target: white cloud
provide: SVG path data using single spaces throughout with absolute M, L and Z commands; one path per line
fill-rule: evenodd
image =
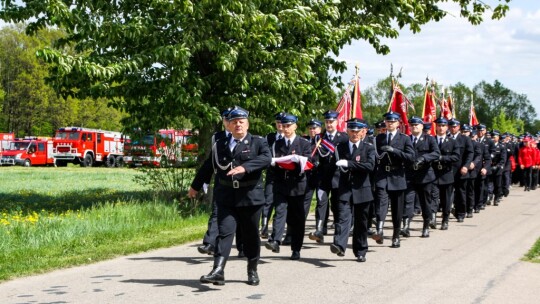
M 526 94 L 540 116 L 540 92 L 537 88 L 536 76 L 540 71 L 540 1 L 513 0 L 509 4 L 511 8 L 505 19 L 495 21 L 488 18 L 479 26 L 472 26 L 463 18 L 449 16 L 440 22 L 427 24 L 416 36 L 407 30 L 401 31 L 398 40 L 385 40 L 392 52 L 387 56 L 377 55 L 371 46 L 363 41 L 357 41 L 342 50 L 339 57 L 348 63 L 348 70 L 343 75 L 344 79 L 350 79 L 354 72 L 354 66 L 358 62 L 360 66 L 361 86 L 366 87 L 373 85 L 379 80 L 387 76 L 392 62 L 395 71 L 403 67 L 402 83 L 406 85 L 413 83 L 423 83 L 427 74 L 440 83 L 450 85 L 459 82 L 472 86 L 484 80 L 491 84 L 497 79 L 505 86 L 519 94 Z

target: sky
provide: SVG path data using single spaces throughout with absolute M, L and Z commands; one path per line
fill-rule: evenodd
M 353 78 L 355 71 L 355 65 L 359 64 L 360 85 L 361 89 L 375 85 L 378 81 L 388 76 L 390 72 L 390 64 L 394 65 L 394 75 L 403 69 L 400 83 L 407 86 L 413 83 L 425 83 L 426 76 L 442 85 L 449 86 L 460 82 L 471 88 L 482 81 L 493 84 L 496 79 L 505 87 L 519 94 L 525 94 L 536 109 L 537 117 L 540 118 L 540 55 L 540 0 L 513 0 L 509 3 L 510 9 L 505 18 L 494 21 L 487 17 L 482 24 L 475 27 L 459 16 L 459 12 L 445 18 L 439 22 L 432 22 L 425 25 L 420 33 L 414 34 L 407 28 L 401 29 L 399 38 L 384 41 L 390 48 L 390 55 L 378 55 L 370 44 L 363 41 L 357 41 L 341 50 L 338 58 L 347 62 L 347 70 L 342 76 L 345 81 Z M 499 2 L 492 0 L 483 1 L 493 6 Z M 456 11 L 451 7 L 446 5 L 449 11 Z

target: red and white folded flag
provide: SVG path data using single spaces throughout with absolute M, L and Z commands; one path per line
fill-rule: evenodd
M 313 168 L 313 164 L 309 161 L 307 157 L 293 154 L 294 155 L 289 155 L 277 158 L 274 158 L 275 163 L 280 167 L 286 170 L 294 170 L 295 168 L 295 163 L 299 163 L 301 172 L 302 173 L 307 170 L 309 170 Z

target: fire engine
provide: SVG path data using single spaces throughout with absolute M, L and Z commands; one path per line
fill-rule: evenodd
M 56 166 L 65 166 L 69 163 L 79 164 L 83 167 L 91 167 L 98 164 L 104 164 L 109 167 L 119 167 L 123 165 L 124 135 L 119 132 L 101 130 L 77 127 L 66 127 L 58 129 L 53 140 L 53 150 L 52 154 L 55 160 Z
M 126 143 L 124 160 L 126 164 L 131 167 L 148 165 L 159 166 L 166 164 L 177 164 L 182 161 L 191 156 L 196 156 L 198 145 L 192 142 L 192 133 L 188 130 L 161 129 L 156 133 L 147 133 L 137 130 L 133 132 L 130 142 Z
M 52 157 L 53 142 L 50 138 L 36 137 L 27 137 L 23 138 L 17 138 L 11 141 L 8 148 L 4 150 L 1 159 L 2 165 L 23 165 L 27 167 L 38 165 L 54 165 L 54 160 Z

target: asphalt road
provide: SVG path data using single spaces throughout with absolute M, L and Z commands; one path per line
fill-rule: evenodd
M 421 219 L 416 216 L 412 225 L 412 237 L 402 240 L 401 249 L 391 249 L 389 237 L 381 246 L 371 240 L 366 264 L 356 262 L 349 246 L 345 257 L 338 257 L 330 252 L 331 236 L 327 236 L 324 244 L 317 244 L 306 238 L 301 261 L 289 261 L 290 250 L 283 245 L 279 255 L 261 247 L 262 259 L 259 266 L 260 286 L 246 285 L 246 260 L 231 257 L 225 269 L 226 284 L 222 286 L 200 284 L 199 277 L 212 269 L 212 257 L 198 254 L 195 243 L 123 257 L 86 266 L 56 271 L 46 274 L 13 280 L 0 284 L 0 303 L 244 303 L 515 303 L 540 303 L 540 265 L 519 261 L 540 235 L 540 190 L 525 193 L 521 188 L 514 188 L 511 194 L 498 206 L 488 206 L 485 210 L 462 223 L 451 219 L 448 231 L 432 230 L 430 239 L 420 239 Z M 307 231 L 313 229 L 313 217 L 309 218 Z M 384 234 L 392 235 L 389 230 Z

